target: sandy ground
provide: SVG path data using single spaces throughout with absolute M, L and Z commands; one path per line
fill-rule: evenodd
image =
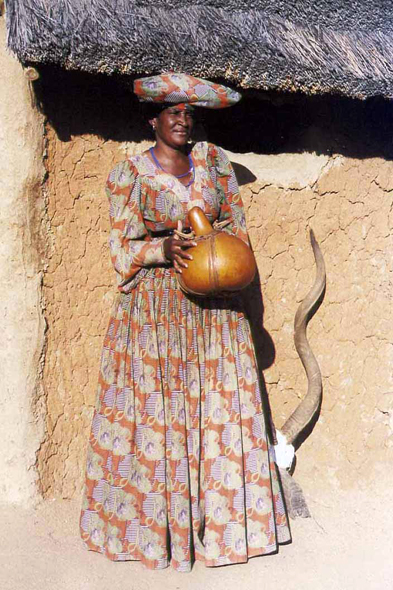
M 391 495 L 388 490 L 384 495 L 379 494 L 377 502 L 367 493 L 341 493 L 328 501 L 308 502 L 314 516 L 310 519 L 292 521 L 293 544 L 282 547 L 277 555 L 252 559 L 248 564 L 209 569 L 198 563 L 190 574 L 180 574 L 170 569 L 153 572 L 146 570 L 139 562 L 112 563 L 100 555 L 85 551 L 78 537 L 78 524 L 79 502 L 48 501 L 29 511 L 13 506 L 3 506 L 0 511 L 0 590 L 146 590 L 162 588 L 166 590 L 228 590 L 233 589 L 244 590 L 281 588 L 287 590 L 370 590 L 393 589 L 393 512 L 391 508 Z

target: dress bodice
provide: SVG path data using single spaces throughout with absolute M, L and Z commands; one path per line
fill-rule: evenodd
M 190 153 L 194 168 L 193 182 L 187 187 L 174 176 L 162 170 L 145 153 L 130 158 L 130 163 L 134 168 L 140 187 L 143 218 L 147 228 L 153 233 L 176 227 L 177 221 L 181 220 L 184 226 L 188 226 L 187 213 L 194 206 L 200 206 L 211 222 L 219 218 L 220 208 L 220 195 L 216 189 L 217 174 L 209 153 L 210 146 L 205 142 L 201 142 L 194 145 Z
M 247 235 L 243 207 L 235 175 L 228 158 L 221 148 L 205 142 L 198 142 L 192 147 L 191 154 L 194 167 L 194 181 L 187 188 L 174 176 L 163 171 L 145 154 L 136 155 L 117 165 L 110 174 L 107 183 L 107 194 L 110 201 L 110 216 L 111 226 L 110 245 L 112 260 L 118 277 L 120 291 L 129 292 L 152 268 L 167 265 L 162 249 L 163 241 L 162 232 L 176 228 L 180 220 L 184 228 L 189 227 L 188 218 L 188 210 L 194 206 L 199 206 L 205 213 L 210 222 L 231 219 L 232 221 L 225 229 L 247 242 Z

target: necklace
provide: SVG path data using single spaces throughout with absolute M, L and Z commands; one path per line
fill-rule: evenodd
M 180 175 L 175 175 L 173 174 L 171 175 L 178 179 L 184 178 L 190 174 L 191 173 L 192 173 L 192 177 L 190 181 L 187 185 L 184 186 L 188 187 L 193 183 L 194 179 L 194 165 L 191 156 L 191 154 L 188 154 L 188 158 L 190 167 L 188 171 L 187 172 Z M 154 152 L 154 148 L 152 146 L 149 150 L 154 161 L 157 166 L 164 172 L 168 174 L 169 174 L 161 165 L 158 160 Z

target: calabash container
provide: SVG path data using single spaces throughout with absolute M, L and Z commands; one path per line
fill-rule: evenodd
M 187 261 L 188 268 L 182 269 L 182 274 L 177 274 L 180 288 L 188 294 L 205 297 L 214 296 L 225 296 L 230 295 L 246 287 L 253 280 L 256 270 L 256 264 L 254 256 L 248 245 L 239 238 L 225 232 L 214 229 L 209 222 L 203 211 L 198 207 L 193 207 L 189 212 L 189 220 L 196 237 L 197 246 L 188 249 L 188 253 L 193 256 L 193 260 Z

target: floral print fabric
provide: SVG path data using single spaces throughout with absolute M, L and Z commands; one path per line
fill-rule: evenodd
M 202 107 L 216 109 L 229 107 L 237 103 L 241 98 L 241 94 L 223 85 L 215 83 L 183 73 L 165 73 L 159 75 L 137 79 L 134 83 L 134 92 L 138 97 L 141 102 L 162 103 L 176 104 L 179 103 L 186 103 Z
M 108 192 L 111 202 L 111 250 L 120 291 L 112 313 L 102 355 L 97 398 L 88 451 L 85 492 L 81 517 L 81 533 L 88 549 L 100 552 L 115 561 L 140 560 L 149 568 L 163 568 L 170 564 L 180 571 L 190 571 L 194 560 L 203 560 L 208 567 L 248 561 L 250 557 L 275 552 L 279 543 L 289 541 L 290 535 L 272 451 L 266 435 L 255 357 L 248 322 L 243 312 L 240 298 L 196 300 L 186 296 L 179 288 L 173 268 L 164 264 L 161 251 L 162 239 L 153 234 L 176 227 L 178 218 L 187 224 L 187 211 L 194 204 L 202 206 L 210 220 L 232 218 L 232 223 L 226 229 L 247 240 L 243 209 L 232 167 L 225 155 L 217 146 L 201 143 L 194 146 L 195 183 L 187 189 L 172 176 L 157 170 L 146 155 L 137 156 L 117 166 L 108 179 Z

